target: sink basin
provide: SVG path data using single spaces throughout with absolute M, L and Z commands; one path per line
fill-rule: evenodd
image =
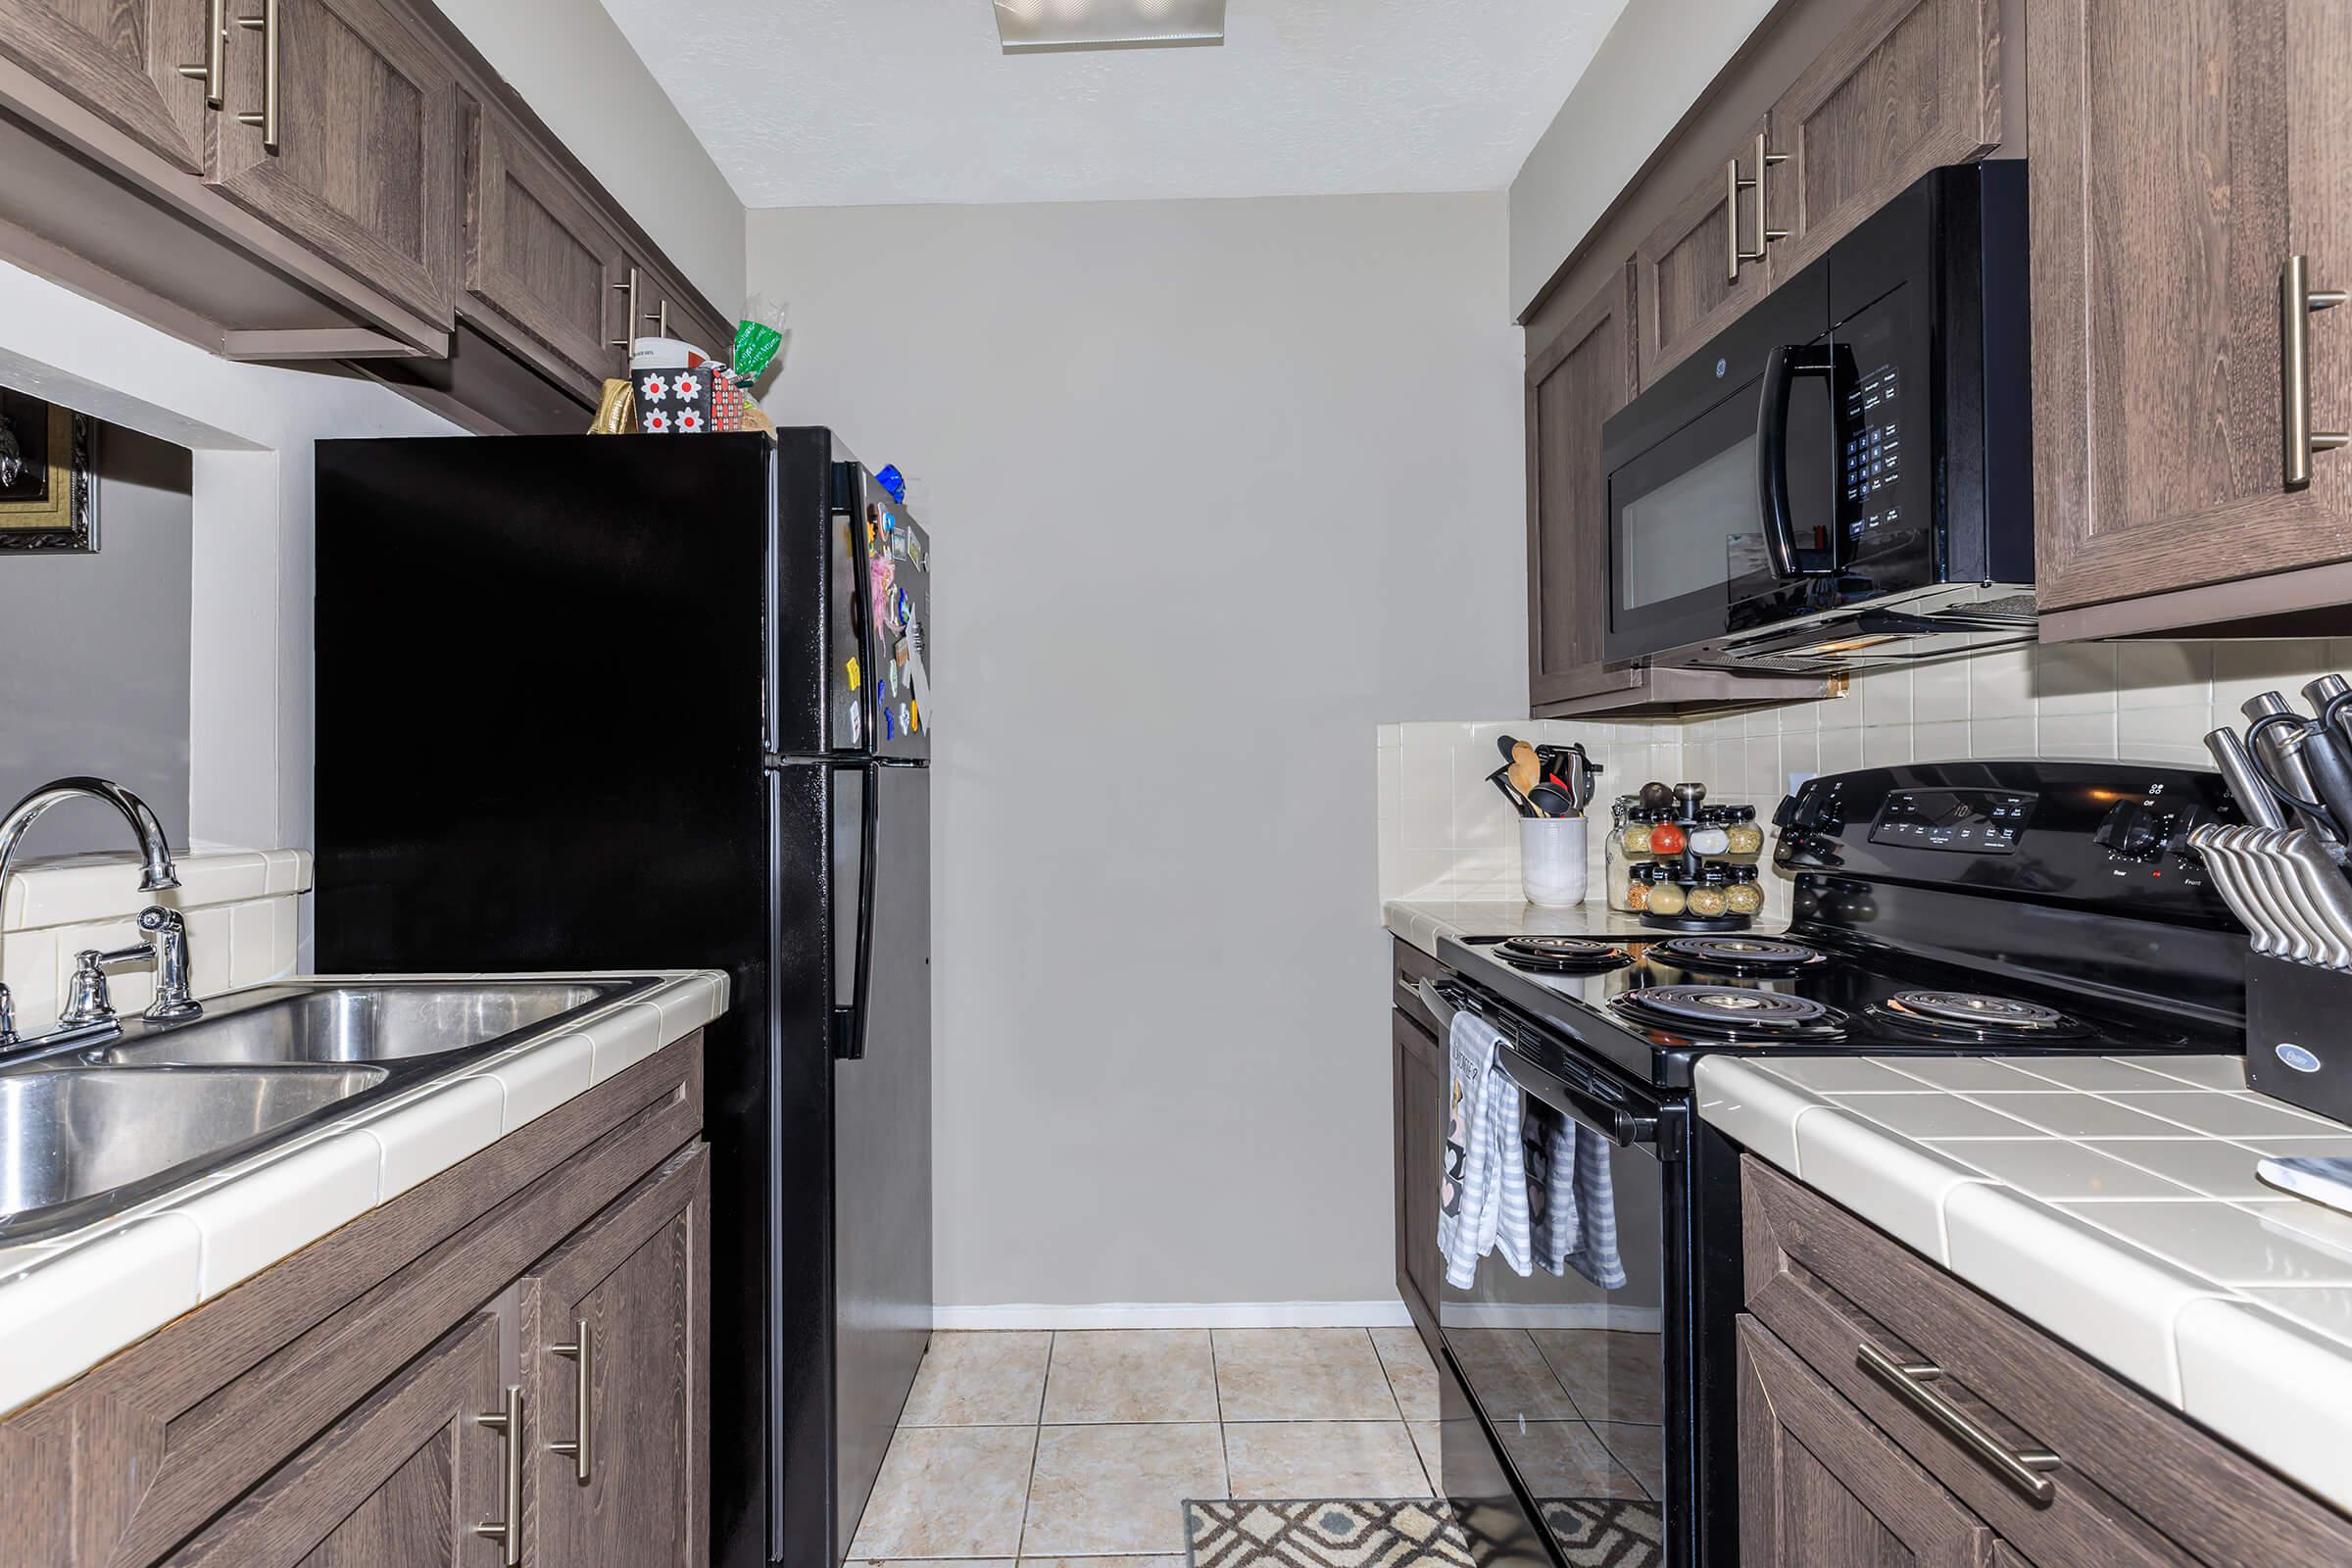
M 0 1243 L 33 1240 L 79 1227 L 170 1191 L 211 1170 L 504 1048 L 556 1031 L 571 1016 L 651 987 L 651 977 L 576 981 L 288 981 L 207 999 L 202 1017 L 176 1025 L 126 1017 L 117 1039 L 0 1064 Z
M 45 1210 L 106 1198 L 197 1163 L 216 1163 L 221 1155 L 382 1084 L 390 1074 L 379 1066 L 287 1068 L 85 1068 L 0 1075 L 0 1213 Z
M 620 980 L 597 982 L 493 982 L 480 984 L 410 982 L 267 987 L 225 998 L 193 1022 L 136 1033 L 116 1044 L 83 1054 L 93 1064 L 240 1064 L 385 1062 L 461 1051 L 504 1039 L 617 995 L 632 983 Z

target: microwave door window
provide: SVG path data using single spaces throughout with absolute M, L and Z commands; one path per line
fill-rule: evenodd
M 1757 520 L 1755 439 L 1751 436 L 1702 462 L 1626 506 L 1622 519 L 1624 562 L 1624 609 L 1637 612 L 1665 603 L 1702 596 L 1723 604 L 1728 598 L 1727 561 L 1745 543 L 1762 556 Z

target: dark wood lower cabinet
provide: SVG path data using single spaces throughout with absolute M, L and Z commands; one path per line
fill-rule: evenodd
M 1444 1048 L 1403 1012 L 1392 1010 L 1396 1238 L 1396 1275 L 1399 1291 L 1425 1339 L 1434 1339 L 1443 1266 L 1437 1248 L 1441 1152 L 1447 1075 Z
M 527 1560 L 547 1564 L 628 1564 L 635 1568 L 686 1568 L 705 1559 L 708 1538 L 704 1348 L 708 1336 L 710 1167 L 707 1150 L 700 1146 L 679 1155 L 524 1278 L 521 1291 L 526 1405 L 536 1411 L 531 1479 L 535 1500 Z
M 709 1153 L 703 1142 L 700 1034 L 671 1045 L 173 1322 L 0 1424 L 0 1564 L 83 1568 L 503 1568 L 507 1544 L 481 1525 L 515 1527 L 520 1563 L 540 1568 L 707 1563 Z M 590 1483 L 578 1484 L 574 1458 L 554 1448 L 579 1436 L 583 1382 L 591 1418 Z M 580 1322 L 588 1323 L 589 1376 L 579 1377 Z
M 1992 1534 L 1752 1317 L 1741 1316 L 1738 1339 L 1739 1413 L 1741 1465 L 1740 1547 L 1742 1568 L 1981 1568 L 1990 1560 Z
M 1739 1322 L 1741 1527 L 1744 1568 L 1928 1563 L 1989 1564 L 2007 1568 L 2239 1568 L 2239 1564 L 2352 1564 L 2352 1521 L 1815 1192 L 1750 1156 L 1743 1163 L 1744 1296 L 1748 1311 Z M 2048 1490 L 2034 1497 L 1999 1452 L 2054 1454 L 2056 1464 L 2031 1471 Z M 1936 1367 L 1913 1385 L 1933 1391 L 1932 1401 L 1890 1388 L 1885 1364 Z
M 504 1435 L 481 1422 L 483 1414 L 503 1411 L 499 1319 L 485 1312 L 454 1331 L 287 1464 L 170 1561 L 176 1568 L 483 1568 L 501 1561 L 498 1542 L 477 1533 L 476 1524 L 496 1522 L 507 1456 Z

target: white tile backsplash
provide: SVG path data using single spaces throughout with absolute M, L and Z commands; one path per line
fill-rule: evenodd
M 296 961 L 297 901 L 311 886 L 311 858 L 306 852 L 192 850 L 174 858 L 182 886 L 155 895 L 138 890 L 137 859 L 129 855 L 79 856 L 23 862 L 9 879 L 7 918 L 0 922 L 0 978 L 11 990 L 21 1030 L 29 1035 L 50 1028 L 81 950 L 128 947 L 145 940 L 134 923 L 138 910 L 153 903 L 178 909 L 186 921 L 194 990 L 201 999 L 290 973 Z M 109 972 L 110 994 L 119 1012 L 144 1008 L 153 998 L 152 971 L 117 970 Z
M 2190 766 L 2211 765 L 2201 740 L 2212 728 L 2243 722 L 2239 705 L 2257 693 L 2277 689 L 2301 705 L 2300 688 L 2317 674 L 2352 670 L 2352 642 L 2305 639 L 2229 642 L 2144 641 L 2016 648 L 1922 667 L 1858 675 L 1844 697 L 1685 720 L 1419 723 L 1380 726 L 1380 892 L 1384 900 L 1518 897 L 1517 832 L 1511 808 L 1483 779 L 1502 760 L 1494 740 L 1501 732 L 1538 740 L 1580 740 L 1606 769 L 1596 788 L 1595 827 L 1606 823 L 1606 802 L 1646 779 L 1705 781 L 1716 799 L 1755 803 L 1769 814 L 1792 773 L 1813 774 L 1918 760 L 2013 757 L 2114 759 Z M 1600 833 L 1595 830 L 1591 854 L 1597 872 Z

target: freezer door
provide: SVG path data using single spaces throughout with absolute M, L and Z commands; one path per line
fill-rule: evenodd
M 838 1034 L 833 1075 L 835 1403 L 839 1449 L 837 1541 L 846 1546 L 855 1533 L 928 1342 L 932 1311 L 929 775 L 925 767 L 870 764 L 835 772 L 834 884 L 845 895 L 836 901 L 836 1005 L 855 1004 L 856 1015 Z M 858 856 L 855 872 L 843 857 Z
M 869 752 L 886 759 L 918 760 L 928 757 L 931 720 L 929 674 L 931 665 L 930 541 L 902 504 L 860 467 L 846 465 L 843 490 L 856 498 L 848 536 L 858 554 L 857 572 L 863 589 L 856 610 L 862 628 L 859 671 L 864 698 L 862 718 Z

